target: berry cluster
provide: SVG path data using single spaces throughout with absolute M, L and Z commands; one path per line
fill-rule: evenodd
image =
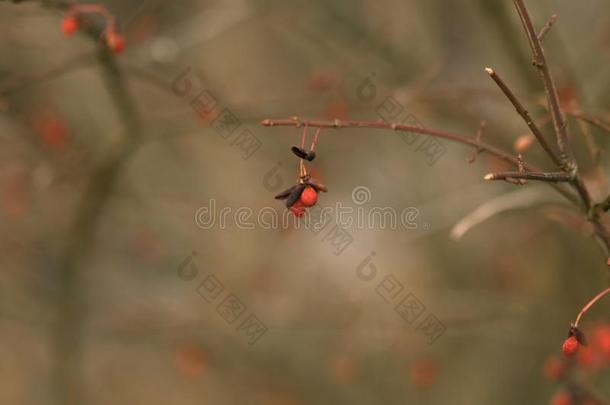
M 550 405 L 594 405 L 600 403 L 592 394 L 573 382 L 576 374 L 592 375 L 610 367 L 610 324 L 601 324 L 593 328 L 587 343 L 581 333 L 572 334 L 564 341 L 563 350 L 564 356 L 552 355 L 546 360 L 543 370 L 544 376 L 550 380 L 561 382 L 563 386 L 552 396 Z
M 122 53 L 125 47 L 125 39 L 118 31 L 115 17 L 102 6 L 93 4 L 85 5 L 74 5 L 70 7 L 62 21 L 61 30 L 65 36 L 72 36 L 81 28 L 82 20 L 84 14 L 94 14 L 102 16 L 105 22 L 105 27 L 103 31 L 103 37 L 106 44 L 110 50 L 116 54 Z
M 562 346 L 563 357 L 553 356 L 546 361 L 544 368 L 544 375 L 549 379 L 563 382 L 564 387 L 551 398 L 551 405 L 597 405 L 601 403 L 599 399 L 595 398 L 594 394 L 576 383 L 577 379 L 573 378 L 576 372 L 594 374 L 605 368 L 610 367 L 610 324 L 601 324 L 592 329 L 590 343 L 583 333 L 579 328 L 579 324 L 585 314 L 597 301 L 610 292 L 610 287 L 598 294 L 585 305 L 569 328 L 568 336 Z

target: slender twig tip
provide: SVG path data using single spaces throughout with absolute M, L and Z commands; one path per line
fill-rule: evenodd
M 486 67 L 485 70 L 489 75 L 493 75 L 495 73 L 494 70 L 488 67 Z
M 493 180 L 494 178 L 494 174 L 490 173 L 490 174 L 485 175 L 484 180 Z

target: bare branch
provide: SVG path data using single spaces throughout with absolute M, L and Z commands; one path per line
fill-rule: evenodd
M 464 144 L 477 148 L 489 154 L 493 155 L 506 162 L 517 167 L 519 163 L 516 157 L 494 146 L 460 135 L 439 130 L 404 124 L 396 123 L 388 123 L 382 120 L 372 121 L 344 121 L 340 120 L 328 121 L 314 121 L 302 120 L 296 117 L 288 119 L 281 119 L 277 120 L 267 119 L 261 121 L 261 125 L 266 126 L 289 126 L 300 127 L 306 125 L 311 128 L 333 128 L 337 129 L 346 128 L 371 128 L 391 130 L 417 133 L 445 139 Z
M 570 182 L 574 179 L 571 174 L 563 172 L 536 172 L 518 171 L 516 172 L 503 172 L 487 174 L 484 178 L 486 180 L 532 180 L 555 183 L 564 182 Z
M 558 167 L 562 167 L 563 165 L 560 158 L 556 154 L 549 145 L 535 122 L 531 117 L 529 113 L 517 98 L 500 76 L 491 68 L 485 68 L 486 71 L 506 96 L 516 109 L 517 113 L 521 116 L 540 144 L 549 156 Z
M 550 110 L 558 145 L 562 156 L 562 160 L 572 160 L 572 155 L 567 132 L 565 120 L 561 111 L 560 106 L 559 99 L 554 80 L 549 69 L 541 42 L 536 32 L 524 2 L 524 0 L 513 0 L 518 12 L 527 35 L 534 59 L 534 64 L 538 69 L 541 76 Z

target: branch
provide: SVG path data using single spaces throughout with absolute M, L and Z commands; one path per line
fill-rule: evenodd
M 517 180 L 519 179 L 524 180 L 533 180 L 553 183 L 568 182 L 572 181 L 572 175 L 564 172 L 526 172 L 503 172 L 487 174 L 484 178 L 486 180 L 508 180 L 512 179 Z
M 56 404 L 82 403 L 83 388 L 82 373 L 82 346 L 84 313 L 81 288 L 83 267 L 95 243 L 95 233 L 104 211 L 111 199 L 114 188 L 131 154 L 135 151 L 142 136 L 142 123 L 133 97 L 128 90 L 125 78 L 109 50 L 100 46 L 98 56 L 105 84 L 124 130 L 124 134 L 99 165 L 95 167 L 90 175 L 70 233 L 67 238 L 66 245 L 58 264 L 59 290 L 56 296 L 57 316 L 53 331 L 56 358 L 53 372 L 56 400 Z
M 541 170 L 533 166 L 522 163 L 519 158 L 503 151 L 497 147 L 461 135 L 439 130 L 403 124 L 393 123 L 388 123 L 381 120 L 373 121 L 346 121 L 336 120 L 332 121 L 302 120 L 297 117 L 293 117 L 289 119 L 265 119 L 261 121 L 261 125 L 270 127 L 277 126 L 287 126 L 300 127 L 306 125 L 311 128 L 332 128 L 336 129 L 349 128 L 371 128 L 418 133 L 444 139 L 474 147 L 477 151 L 485 152 L 502 160 L 516 167 L 522 167 L 525 171 L 538 172 Z M 577 205 L 579 204 L 577 199 L 573 194 L 565 188 L 555 184 L 551 184 L 561 195 L 571 202 Z
M 267 119 L 261 121 L 261 125 L 270 127 L 275 126 L 289 126 L 300 127 L 306 125 L 311 128 L 332 128 L 336 129 L 349 128 L 372 128 L 417 133 L 445 139 L 471 146 L 496 157 L 514 166 L 518 166 L 519 162 L 517 158 L 491 145 L 460 135 L 439 130 L 420 127 L 411 125 L 395 123 L 388 123 L 382 120 L 372 121 L 344 121 L 340 120 L 328 121 L 302 120 L 296 117 L 288 119 L 277 119 L 279 120 Z
M 529 113 L 502 79 L 492 68 L 485 68 L 486 71 L 506 96 L 516 109 L 517 113 L 521 116 L 540 144 L 549 156 L 558 167 L 562 167 L 563 165 L 560 159 L 551 148 L 533 119 L 531 117 Z
M 592 125 L 606 132 L 610 133 L 610 124 L 605 122 L 598 118 L 588 115 L 573 111 L 565 111 L 566 114 L 576 119 L 583 121 Z
M 533 63 L 538 69 L 541 76 L 550 110 L 558 145 L 563 160 L 571 160 L 573 159 L 566 128 L 566 123 L 560 108 L 559 99 L 555 84 L 548 66 L 540 38 L 536 32 L 526 7 L 523 0 L 513 0 L 527 35 L 534 59 Z

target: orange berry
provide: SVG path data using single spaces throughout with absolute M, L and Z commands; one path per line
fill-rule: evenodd
M 70 15 L 65 17 L 62 21 L 62 25 L 61 27 L 63 34 L 67 36 L 71 36 L 76 33 L 76 32 L 79 28 L 79 22 L 76 16 L 72 15 Z
M 301 217 L 304 216 L 305 212 L 305 210 L 300 201 L 300 200 L 293 205 L 288 209 L 297 217 Z
M 315 205 L 317 201 L 317 193 L 314 188 L 310 187 L 306 187 L 303 191 L 300 197 L 300 201 L 304 207 L 311 207 Z
M 577 352 L 579 347 L 579 343 L 576 337 L 574 336 L 570 336 L 565 340 L 563 344 L 562 349 L 563 352 L 566 357 L 571 357 Z
M 534 135 L 528 133 L 520 136 L 517 139 L 514 143 L 513 148 L 514 146 L 515 151 L 522 153 L 529 149 L 531 145 L 535 142 L 535 138 Z
M 593 344 L 606 359 L 610 358 L 610 326 L 606 325 L 600 325 L 594 329 L 593 334 L 593 339 L 592 337 Z
M 205 352 L 199 347 L 195 345 L 185 345 L 176 349 L 174 360 L 176 366 L 181 373 L 188 377 L 196 377 L 202 374 L 205 370 L 207 366 L 207 357 Z
M 557 391 L 553 396 L 550 401 L 550 405 L 571 405 L 572 403 L 572 398 L 569 392 L 562 390 L 561 391 Z
M 557 380 L 561 378 L 564 374 L 566 369 L 564 361 L 557 356 L 550 356 L 546 361 L 544 365 L 543 372 L 545 377 L 551 380 Z
M 435 361 L 431 359 L 424 358 L 416 360 L 411 366 L 409 370 L 410 374 L 410 380 L 413 385 L 419 388 L 428 388 L 432 386 L 435 382 L 437 378 L 439 370 Z
M 583 346 L 578 352 L 577 356 L 577 360 L 579 364 L 584 370 L 592 372 L 597 371 L 599 364 L 597 355 L 591 346 Z
M 109 31 L 106 35 L 106 41 L 108 46 L 113 53 L 118 54 L 122 53 L 125 47 L 125 40 L 123 36 L 113 31 Z

